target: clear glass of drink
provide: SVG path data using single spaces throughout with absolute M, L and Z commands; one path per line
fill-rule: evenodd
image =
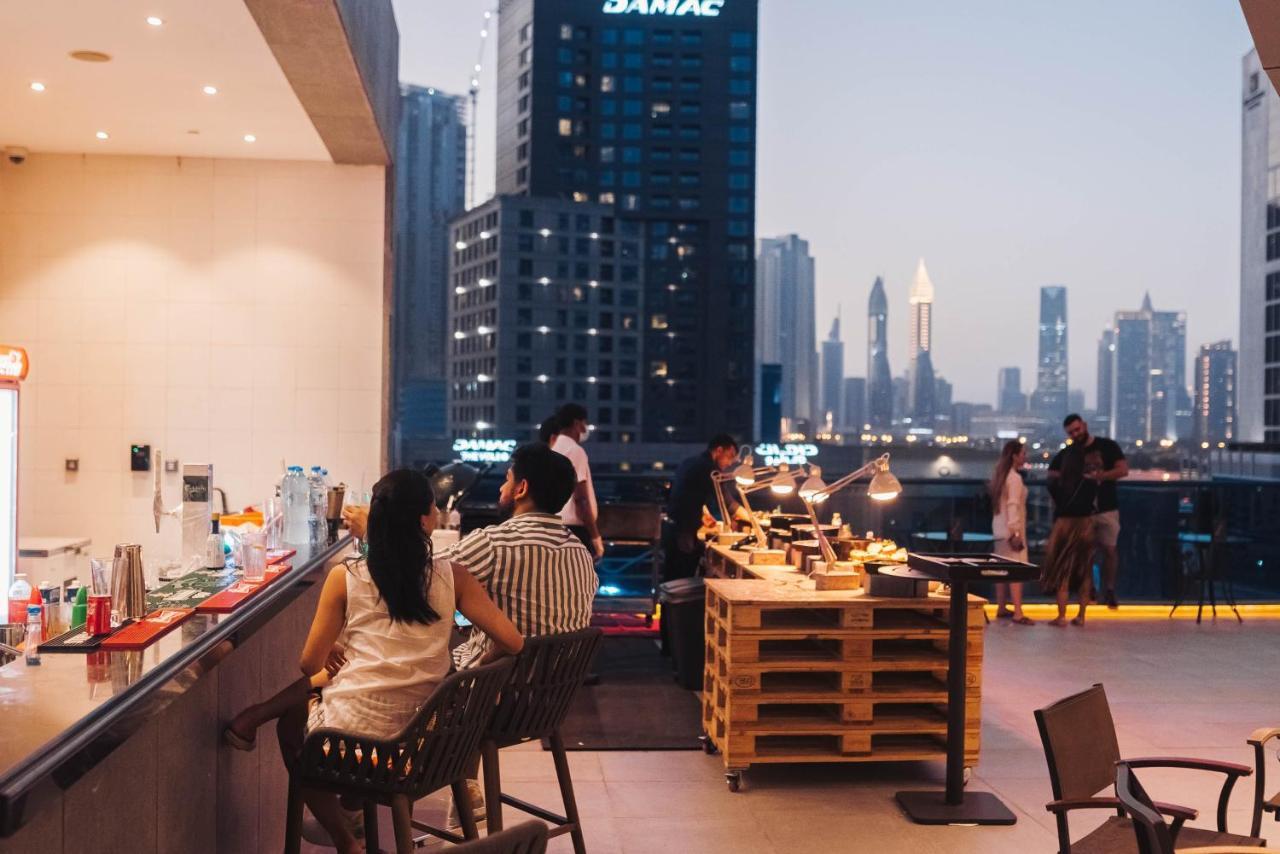
M 265 577 L 266 559 L 266 536 L 264 531 L 245 532 L 242 539 L 243 557 L 243 573 L 245 581 L 260 581 Z

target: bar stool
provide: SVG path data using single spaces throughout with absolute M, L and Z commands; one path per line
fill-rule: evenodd
M 559 731 L 574 697 L 590 668 L 603 634 L 599 628 L 589 628 L 576 632 L 527 638 L 507 683 L 502 689 L 497 709 L 489 724 L 481 745 L 483 764 L 488 833 L 502 831 L 502 804 L 509 805 L 552 824 L 548 837 L 571 833 L 575 854 L 585 854 L 585 846 L 564 744 Z M 535 739 L 546 739 L 550 747 L 564 806 L 565 816 L 502 793 L 500 780 L 499 753 L 501 748 Z
M 412 812 L 413 802 L 448 785 L 458 803 L 466 840 L 479 838 L 465 781 L 468 767 L 495 710 L 498 692 L 503 689 L 515 665 L 514 659 L 510 658 L 489 665 L 456 673 L 443 681 L 403 731 L 385 741 L 322 727 L 309 734 L 298 757 L 291 763 L 285 845 L 286 854 L 299 854 L 301 843 L 303 791 L 307 789 L 332 792 L 363 803 L 365 844 L 370 851 L 378 851 L 377 804 L 391 806 L 398 854 L 414 851 Z M 463 837 L 426 826 L 426 832 L 454 842 L 464 841 Z

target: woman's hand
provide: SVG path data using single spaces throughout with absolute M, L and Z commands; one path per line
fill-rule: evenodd
M 362 505 L 348 505 L 342 509 L 342 517 L 353 538 L 364 540 L 366 535 L 369 510 L 368 506 Z
M 1009 540 L 1011 548 L 1017 551 L 1022 550 L 1025 546 L 1025 542 L 1021 533 L 1016 533 L 1016 532 L 1010 535 Z
M 336 676 L 338 672 L 347 662 L 344 648 L 339 645 L 335 645 L 328 654 L 324 666 L 324 670 L 328 675 L 330 679 Z

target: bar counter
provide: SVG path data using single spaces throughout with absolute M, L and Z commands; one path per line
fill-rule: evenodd
M 299 675 L 297 663 L 321 589 L 324 572 L 350 550 L 346 537 L 318 550 L 299 545 L 290 571 L 227 615 L 194 615 L 143 650 L 84 653 L 42 653 L 40 666 L 27 666 L 21 657 L 0 669 L 0 851 L 116 851 L 153 852 L 278 851 L 282 845 L 287 779 L 271 727 L 263 727 L 256 751 L 244 753 L 221 746 L 221 723 L 243 707 L 271 695 Z

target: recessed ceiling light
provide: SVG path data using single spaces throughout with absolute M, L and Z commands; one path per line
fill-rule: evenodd
M 100 51 L 88 50 L 76 50 L 69 53 L 69 56 L 74 59 L 80 61 L 98 63 L 103 63 L 111 61 L 112 57 L 108 54 Z
M 243 137 L 244 142 L 249 143 L 256 142 L 256 136 L 252 134 L 245 134 Z
M 211 85 L 207 85 L 202 88 L 203 93 L 207 95 L 216 95 L 218 91 L 217 87 Z
M 31 90 L 38 92 L 44 92 L 46 88 L 45 84 L 41 82 L 37 81 L 33 81 L 30 85 Z
M 157 16 L 148 16 L 146 19 L 146 23 L 151 26 L 155 27 L 159 27 L 164 24 L 164 20 Z
M 109 139 L 109 134 L 105 131 L 99 130 L 101 131 L 97 131 L 95 135 L 97 139 L 101 140 L 105 140 Z

